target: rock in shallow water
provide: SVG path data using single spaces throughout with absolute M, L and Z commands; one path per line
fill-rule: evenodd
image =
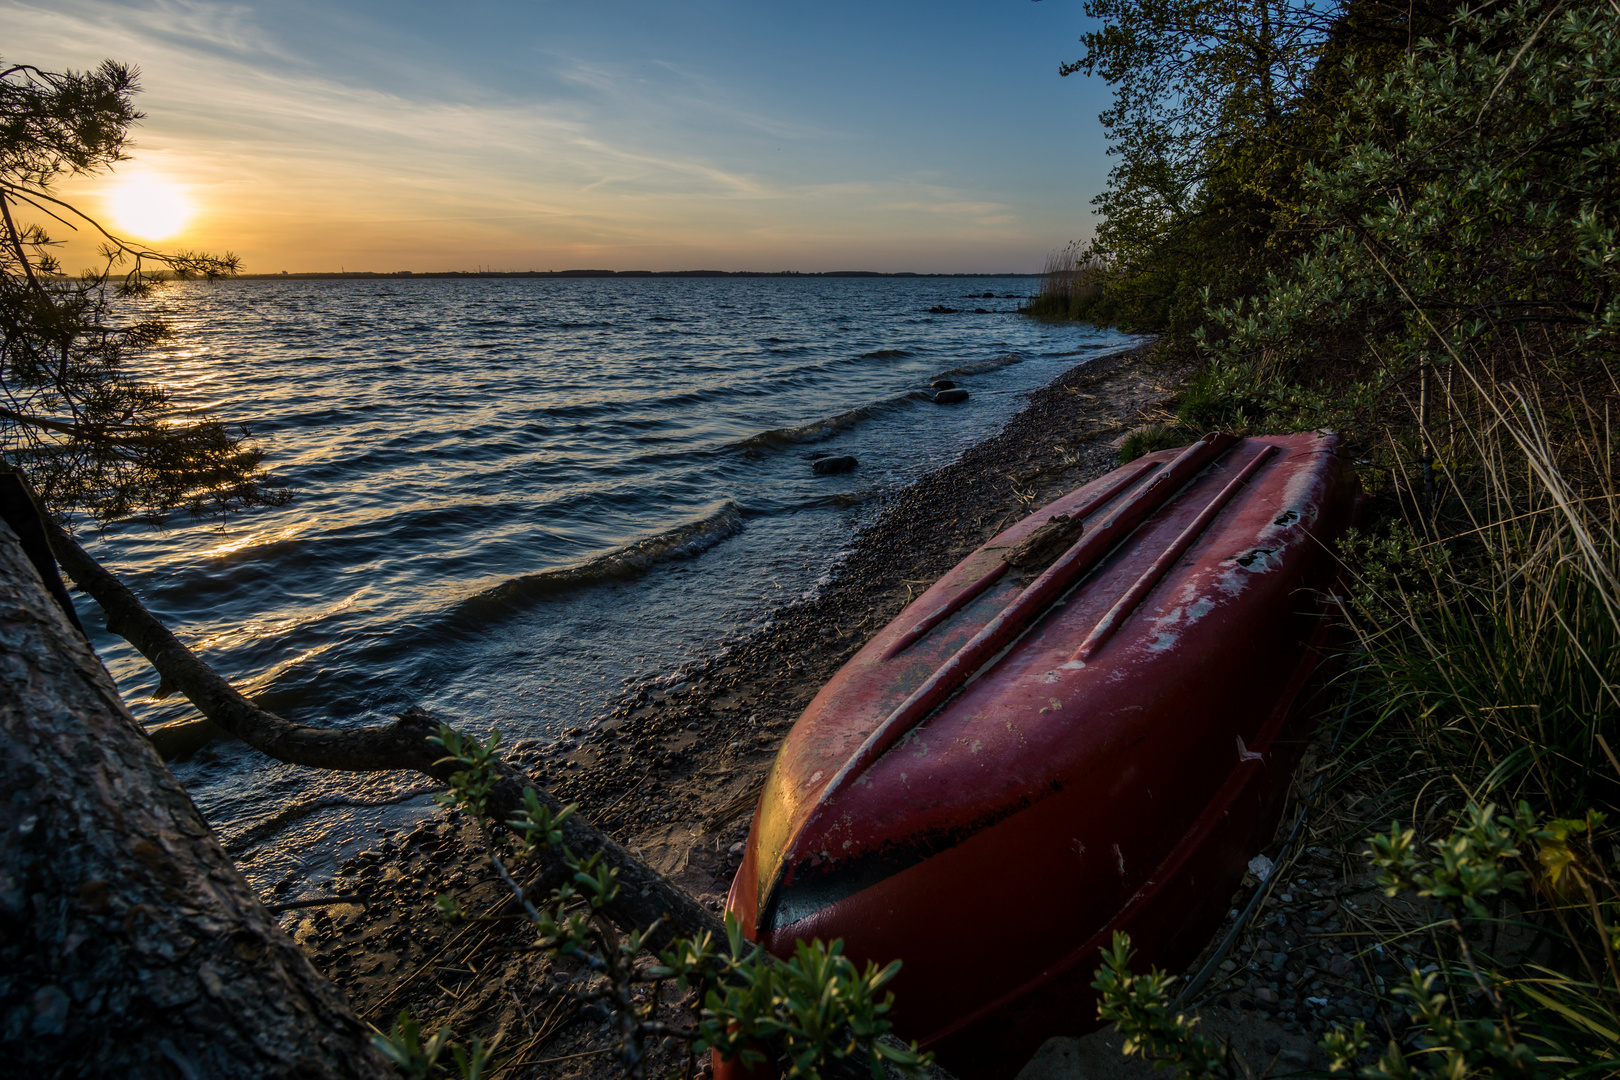
M 969 394 L 967 390 L 956 388 L 938 391 L 933 399 L 936 404 L 945 404 L 956 403 L 968 400 Z
M 851 471 L 858 466 L 857 458 L 847 455 L 841 456 L 824 458 L 814 461 L 812 465 L 813 471 L 816 475 L 829 475 Z

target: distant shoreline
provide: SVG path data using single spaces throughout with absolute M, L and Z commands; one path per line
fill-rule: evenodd
M 1039 273 L 938 273 L 851 271 L 806 272 L 792 271 L 761 272 L 757 271 L 684 270 L 676 271 L 626 270 L 583 270 L 519 271 L 361 272 L 307 272 L 257 273 L 236 275 L 232 280 L 392 279 L 413 278 L 443 279 L 450 278 L 502 279 L 509 278 L 569 278 L 573 279 L 626 278 L 977 278 L 1039 278 Z

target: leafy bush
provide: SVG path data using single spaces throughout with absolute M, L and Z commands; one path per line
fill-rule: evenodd
M 1160 450 L 1184 446 L 1192 441 L 1185 431 L 1175 426 L 1163 425 L 1152 425 L 1129 432 L 1121 446 L 1119 457 L 1121 464 L 1127 464 L 1145 455 Z
M 1578 820 L 1541 820 L 1522 802 L 1513 816 L 1499 815 L 1493 805 L 1470 804 L 1458 815 L 1452 834 L 1422 850 L 1412 829 L 1393 825 L 1388 833 L 1370 838 L 1368 853 L 1387 895 L 1411 894 L 1430 903 L 1434 926 L 1447 932 L 1452 949 L 1440 971 L 1409 970 L 1407 982 L 1391 990 L 1392 1003 L 1410 1020 L 1402 1040 L 1390 1039 L 1375 1062 L 1358 1067 L 1372 1047 L 1364 1022 L 1335 1026 L 1320 1043 L 1333 1071 L 1353 1071 L 1367 1080 L 1460 1080 L 1464 1078 L 1611 1075 L 1620 1064 L 1620 975 L 1613 958 L 1620 895 L 1603 870 L 1595 845 L 1606 825 L 1600 813 Z M 1175 979 L 1156 969 L 1144 977 L 1130 973 L 1129 937 L 1117 932 L 1092 985 L 1099 991 L 1099 1018 L 1114 1022 L 1125 1037 L 1123 1052 L 1180 1068 L 1188 1077 L 1234 1079 L 1253 1072 L 1231 1046 L 1196 1033 L 1196 1019 L 1173 1011 L 1170 992 Z M 1586 981 L 1559 974 L 1530 956 L 1513 959 L 1488 955 L 1470 940 L 1484 938 L 1481 928 L 1525 919 L 1564 931 L 1566 943 L 1582 956 L 1595 977 Z M 1506 917 L 1501 900 L 1510 894 L 1520 901 L 1514 918 Z M 1442 991 L 1441 987 L 1472 987 L 1473 994 Z
M 1230 354 L 1267 350 L 1306 364 L 1347 337 L 1388 362 L 1496 344 L 1527 334 L 1560 338 L 1564 362 L 1620 329 L 1620 247 L 1620 115 L 1611 107 L 1612 81 L 1620 61 L 1620 14 L 1609 5 L 1520 3 L 1461 12 L 1443 39 L 1425 43 L 1384 77 L 1358 77 L 1343 103 L 1339 127 L 1322 158 L 1306 167 L 1298 219 L 1315 240 L 1297 263 L 1271 274 L 1248 309 L 1223 308 L 1214 315 L 1231 333 Z
M 771 1059 L 787 1080 L 819 1080 L 829 1063 L 849 1059 L 862 1062 L 880 1079 L 889 1066 L 905 1077 L 919 1073 L 932 1056 L 884 1038 L 892 1027 L 886 1018 L 894 995 L 882 991 L 899 971 L 899 962 L 860 969 L 842 953 L 842 943 L 800 942 L 794 957 L 779 961 L 745 939 L 738 924 L 727 915 L 727 941 L 677 939 L 648 956 L 653 931 L 619 935 L 606 930 L 601 913 L 618 893 L 616 872 L 602 863 L 600 853 L 582 860 L 562 845 L 561 823 L 575 810 L 572 806 L 554 815 L 529 788 L 523 815 L 501 824 L 487 821 L 487 797 L 496 779 L 499 733 L 483 744 L 446 726 L 433 741 L 447 750 L 444 762 L 458 766 L 439 802 L 469 812 L 482 829 L 492 866 L 520 904 L 536 934 L 535 944 L 552 955 L 573 957 L 602 978 L 596 988 L 570 992 L 605 1009 L 618 1041 L 618 1060 L 627 1077 L 644 1078 L 650 1044 L 669 1036 L 686 1042 L 692 1055 L 715 1051 L 750 1067 Z M 463 1080 L 475 1080 L 488 1065 L 493 1050 L 476 1041 L 465 1050 L 443 1029 L 424 1043 L 418 1026 L 407 1011 L 388 1036 L 376 1035 L 377 1046 L 408 1077 L 428 1076 L 445 1049 L 451 1050 Z M 525 894 L 507 865 L 544 857 L 561 858 L 570 877 L 539 902 Z M 700 1003 L 695 1024 L 668 1025 L 656 1017 L 663 985 L 696 992 Z M 441 896 L 440 907 L 447 917 L 460 917 L 459 905 Z

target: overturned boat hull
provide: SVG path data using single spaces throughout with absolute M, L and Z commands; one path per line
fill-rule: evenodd
M 841 939 L 856 962 L 902 959 L 893 1017 L 898 1033 L 939 1051 L 946 1066 L 966 1076 L 1009 1076 L 1049 1037 L 1096 1027 L 1092 973 L 1113 930 L 1129 931 L 1146 964 L 1184 965 L 1219 925 L 1247 862 L 1273 831 L 1303 741 L 1290 720 L 1327 628 L 1320 594 L 1336 577 L 1332 542 L 1349 523 L 1355 495 L 1331 434 L 1246 439 L 1214 434 L 1184 450 L 1152 454 L 1078 489 L 990 540 L 913 602 L 822 689 L 785 740 L 763 792 L 728 904 L 751 936 L 782 955 L 800 938 Z M 1031 534 L 1063 515 L 1084 523 L 1077 541 L 1030 566 Z

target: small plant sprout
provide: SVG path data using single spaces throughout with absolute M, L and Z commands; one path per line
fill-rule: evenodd
M 1250 1074 L 1239 1053 L 1224 1040 L 1211 1039 L 1194 1032 L 1197 1019 L 1172 1010 L 1169 988 L 1176 978 L 1155 967 L 1145 975 L 1134 975 L 1130 968 L 1131 953 L 1129 935 L 1117 929 L 1091 986 L 1099 992 L 1098 1018 L 1115 1024 L 1125 1040 L 1121 1051 L 1125 1056 L 1139 1055 L 1155 1064 L 1155 1068 L 1175 1068 L 1194 1080 L 1229 1080 Z
M 500 731 L 495 731 L 486 745 L 480 745 L 475 738 L 465 735 L 441 723 L 438 735 L 429 737 L 428 741 L 443 748 L 447 752 L 436 764 L 455 763 L 462 767 L 450 777 L 450 791 L 432 796 L 434 801 L 446 806 L 456 806 L 465 809 L 481 823 L 487 815 L 488 797 L 498 778 L 493 765 L 499 758 Z
M 747 940 L 735 918 L 726 916 L 727 940 L 677 938 L 649 952 L 661 935 L 662 919 L 643 931 L 618 934 L 602 914 L 620 892 L 617 873 L 598 853 L 582 859 L 564 846 L 562 826 L 575 811 L 573 805 L 554 812 L 532 788 L 525 790 L 523 811 L 499 827 L 486 820 L 489 793 L 495 782 L 499 735 L 492 736 L 485 746 L 444 726 L 434 741 L 456 768 L 439 803 L 472 813 L 485 839 L 491 865 L 525 912 L 540 950 L 578 962 L 592 977 L 574 982 L 566 992 L 578 1002 L 603 1010 L 617 1044 L 618 1065 L 634 1080 L 646 1078 L 653 1044 L 669 1037 L 687 1044 L 689 1061 L 712 1050 L 750 1065 L 774 1060 L 786 1080 L 820 1080 L 832 1061 L 863 1061 L 876 1077 L 917 1074 L 932 1056 L 887 1039 L 892 995 L 881 991 L 899 970 L 899 962 L 860 969 L 842 953 L 842 943 L 803 942 L 790 960 L 779 960 Z M 528 895 L 507 866 L 507 859 L 521 860 L 556 857 L 567 875 L 543 900 Z M 683 1024 L 659 1018 L 666 986 L 697 999 L 695 1023 Z M 449 1046 L 466 1080 L 476 1080 L 487 1067 L 488 1055 L 476 1040 L 469 1052 Z M 417 1063 L 427 1052 L 402 1031 L 391 1037 L 391 1061 Z M 453 897 L 440 897 L 439 906 L 446 918 L 466 918 Z
M 450 894 L 441 893 L 436 897 L 435 905 L 442 919 L 446 922 L 453 925 L 466 920 L 466 915 L 457 898 Z
M 1425 1049 L 1411 1061 L 1393 1039 L 1376 1065 L 1358 1071 L 1363 1080 L 1459 1080 L 1464 1077 L 1534 1078 L 1545 1074 L 1542 1064 L 1526 1045 L 1511 1041 L 1507 1027 L 1487 1019 L 1456 1019 L 1445 996 L 1434 989 L 1438 973 L 1421 974 L 1413 969 L 1406 984 L 1395 987 L 1392 995 L 1410 1002 L 1409 1015 L 1421 1037 Z M 1334 1072 L 1352 1070 L 1358 1057 L 1371 1042 L 1360 1020 L 1348 1031 L 1337 1027 L 1323 1038 L 1322 1045 Z
M 376 1033 L 372 1037 L 373 1045 L 409 1080 L 422 1080 L 435 1072 L 439 1058 L 447 1047 L 452 1033 L 450 1027 L 442 1027 L 424 1043 L 420 1026 L 407 1008 L 399 1013 L 389 1034 Z

